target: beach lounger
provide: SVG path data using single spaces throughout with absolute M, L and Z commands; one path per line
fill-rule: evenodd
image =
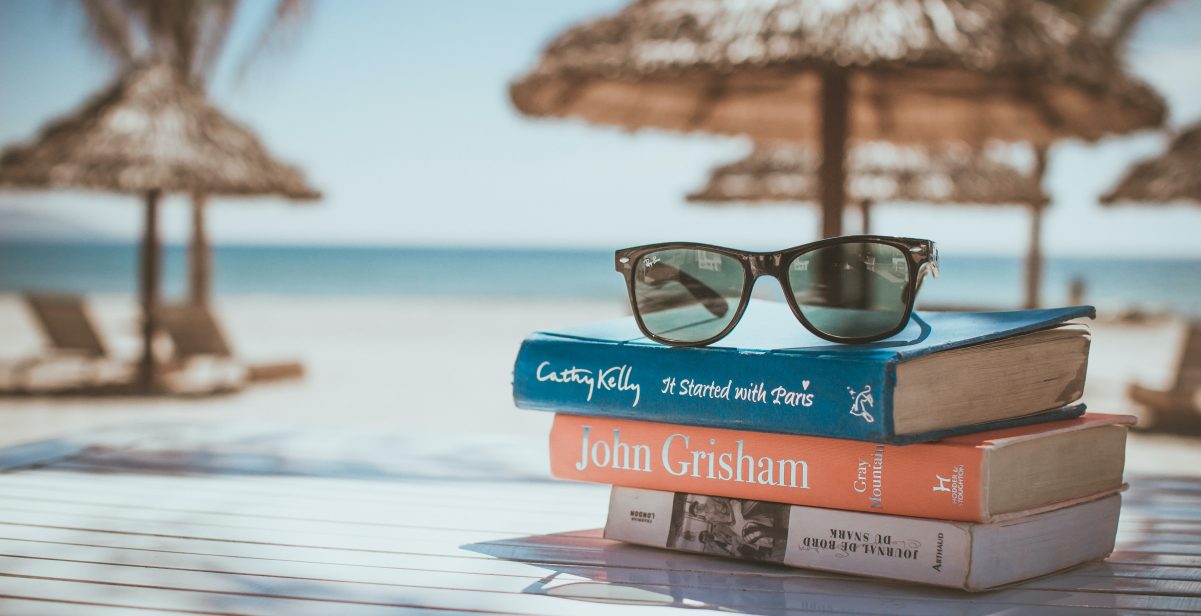
M 25 302 L 45 334 L 51 352 L 59 354 L 67 354 L 90 358 L 102 358 L 108 355 L 107 349 L 87 312 L 83 298 L 78 296 L 58 295 L 38 295 L 30 294 L 25 296 Z
M 1154 430 L 1201 432 L 1201 409 L 1196 396 L 1201 388 L 1201 321 L 1194 321 L 1188 324 L 1184 344 L 1177 367 L 1174 383 L 1169 390 L 1154 390 L 1135 383 L 1129 386 L 1128 395 L 1136 403 L 1148 410 Z
M 241 373 L 237 376 L 228 376 L 230 387 L 236 387 L 235 382 L 261 382 L 302 377 L 304 372 L 302 363 L 293 361 L 247 364 L 236 360 L 234 353 L 214 315 L 207 306 L 192 304 L 165 305 L 159 309 L 160 322 L 173 342 L 173 368 L 186 370 L 190 365 L 203 361 L 230 374 Z
M 82 391 L 104 385 L 123 384 L 131 378 L 129 366 L 112 360 L 106 345 L 88 313 L 84 298 L 73 295 L 26 294 L 23 299 L 43 335 L 45 347 L 41 355 L 17 362 L 9 371 L 6 392 L 21 393 L 72 391 Z M 68 366 L 72 369 L 65 374 L 57 374 L 47 383 L 34 383 L 33 375 L 36 370 L 46 367 L 52 363 L 57 367 Z

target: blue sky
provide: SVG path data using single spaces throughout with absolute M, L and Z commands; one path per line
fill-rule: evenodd
M 750 146 L 742 140 L 643 132 L 634 135 L 573 121 L 532 120 L 518 116 L 507 100 L 507 82 L 530 66 L 544 43 L 572 22 L 620 8 L 620 0 L 446 1 L 316 1 L 313 17 L 289 49 L 265 59 L 244 83 L 234 83 L 232 61 L 247 44 L 270 4 L 251 4 L 241 17 L 211 92 L 229 115 L 254 126 L 277 157 L 302 165 L 327 198 L 319 204 L 293 207 L 272 200 L 216 202 L 210 218 L 213 239 L 231 243 L 422 244 L 587 247 L 613 247 L 655 241 L 685 239 L 751 247 L 782 247 L 812 240 L 818 228 L 813 207 L 701 208 L 684 204 L 682 195 L 699 184 L 710 166 L 740 156 Z M 1149 133 L 1088 144 L 1065 142 L 1053 147 L 1048 187 L 1056 201 L 1044 220 L 1046 252 L 1065 255 L 1111 254 L 1201 256 L 1201 207 L 1103 209 L 1094 202 L 1132 160 L 1157 153 L 1166 143 L 1165 135 Z M 113 69 L 84 39 L 81 19 L 70 2 L 0 1 L 0 144 L 30 139 L 44 122 L 73 109 L 112 79 Z M 1177 1 L 1145 19 L 1131 44 L 1130 69 L 1157 87 L 1170 102 L 1172 127 L 1201 119 L 1201 81 L 1194 76 L 1201 61 L 1201 2 Z M 1020 254 L 1024 252 L 1029 220 L 1024 209 L 899 206 L 878 207 L 873 221 L 876 232 L 934 238 L 946 253 Z M 116 238 L 133 238 L 139 231 L 140 209 L 132 198 L 98 194 L 5 192 L 0 193 L 0 220 L 36 220 Z M 169 239 L 185 238 L 187 217 L 181 200 L 169 205 L 163 226 Z

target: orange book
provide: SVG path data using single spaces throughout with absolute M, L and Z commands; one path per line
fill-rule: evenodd
M 1079 418 L 958 436 L 937 442 L 902 446 L 838 439 L 719 429 L 615 419 L 556 414 L 550 438 L 551 472 L 558 478 L 641 488 L 908 516 L 978 522 L 1060 507 L 1121 489 L 1127 427 L 1135 422 L 1133 416 L 1089 414 Z

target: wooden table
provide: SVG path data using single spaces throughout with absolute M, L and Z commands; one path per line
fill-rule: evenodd
M 391 614 L 396 612 L 533 614 L 652 613 L 682 607 L 760 614 L 838 613 L 991 614 L 996 613 L 1201 612 L 1201 478 L 1133 477 L 1124 504 L 1118 550 L 1108 559 L 998 592 L 972 594 L 628 546 L 600 539 L 607 498 L 606 487 L 552 481 L 546 474 L 544 440 L 501 436 L 365 435 L 334 431 L 301 433 L 262 424 L 232 427 L 150 425 L 0 450 L 0 614 Z

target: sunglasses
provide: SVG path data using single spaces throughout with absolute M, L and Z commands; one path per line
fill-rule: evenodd
M 931 240 L 863 235 L 832 238 L 776 252 L 750 252 L 703 244 L 680 242 L 654 244 L 618 250 L 615 255 L 617 271 L 624 275 L 635 319 L 642 332 L 651 339 L 672 346 L 701 346 L 720 340 L 734 328 L 747 306 L 753 284 L 760 276 L 772 276 L 779 281 L 794 315 L 812 333 L 831 342 L 864 343 L 884 339 L 901 331 L 909 320 L 920 283 L 927 273 L 938 276 L 938 251 Z

